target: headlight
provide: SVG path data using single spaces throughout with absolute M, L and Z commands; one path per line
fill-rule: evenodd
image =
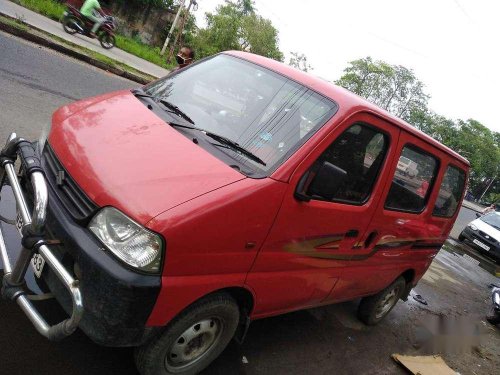
M 153 273 L 159 272 L 161 267 L 162 249 L 162 240 L 160 236 L 148 230 L 128 217 L 118 210 L 112 207 L 105 207 L 95 215 L 89 223 L 88 227 L 109 250 L 120 259 L 131 266 L 143 271 Z
M 493 293 L 493 302 L 498 306 L 500 306 L 500 291 L 498 290 Z
M 473 224 L 469 224 L 469 227 L 474 231 L 476 231 L 478 228 Z

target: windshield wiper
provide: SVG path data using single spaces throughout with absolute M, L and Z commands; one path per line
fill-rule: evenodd
M 187 129 L 196 130 L 204 133 L 204 134 L 220 143 L 221 144 L 215 144 L 213 145 L 225 147 L 236 151 L 254 161 L 265 166 L 267 164 L 261 159 L 250 151 L 244 148 L 234 141 L 224 136 L 213 133 L 204 129 L 192 126 L 180 124 L 173 122 L 169 122 L 170 125 L 174 127 L 186 128 Z
M 266 166 L 266 163 L 261 159 L 250 151 L 242 147 L 237 143 L 230 139 L 220 135 L 209 132 L 203 131 L 208 136 L 220 143 L 233 149 L 248 157 L 250 159 L 256 162 L 265 166 Z
M 179 108 L 179 107 L 163 98 L 158 96 L 154 96 L 140 91 L 138 90 L 132 90 L 133 95 L 137 97 L 142 97 L 149 98 L 153 100 L 162 104 L 170 110 L 170 112 L 175 114 L 182 118 L 188 122 L 194 125 L 195 124 L 193 120 L 184 112 Z

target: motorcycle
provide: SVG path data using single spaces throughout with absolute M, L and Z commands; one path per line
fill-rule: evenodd
M 76 33 L 91 37 L 90 33 L 93 26 L 94 22 L 81 14 L 79 10 L 71 5 L 68 5 L 66 10 L 62 18 L 61 22 L 65 31 L 72 35 Z M 114 34 L 114 30 L 116 29 L 116 23 L 114 17 L 106 15 L 104 21 L 96 33 L 98 39 L 101 45 L 105 49 L 110 49 L 114 47 L 116 42 Z
M 500 287 L 495 286 L 492 290 L 492 304 L 487 314 L 486 318 L 491 324 L 496 325 L 500 324 Z

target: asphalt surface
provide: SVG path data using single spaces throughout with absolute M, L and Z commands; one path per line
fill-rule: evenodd
M 465 207 L 462 207 L 460 211 L 454 226 L 450 234 L 451 237 L 457 239 L 464 227 L 469 223 L 477 218 L 476 215 L 476 211 L 470 209 Z
M 450 318 L 467 317 L 484 331 L 481 348 L 458 354 L 451 352 L 443 356 L 451 367 L 463 374 L 495 374 L 500 366 L 500 335 L 497 330 L 484 323 L 484 315 L 489 303 L 489 283 L 498 282 L 496 278 L 462 256 L 449 251 L 441 251 L 424 277 L 412 293 L 422 295 L 429 305 L 423 305 L 410 298 L 407 303 L 399 302 L 387 318 L 376 327 L 363 326 L 355 317 L 358 301 L 302 311 L 253 322 L 245 342 L 242 346 L 233 343 L 203 374 L 243 374 L 247 375 L 276 374 L 407 374 L 389 357 L 394 353 L 416 355 L 429 353 L 415 346 L 415 333 L 419 324 L 440 316 Z M 57 107 L 76 99 L 118 89 L 133 87 L 133 83 L 107 74 L 57 54 L 0 34 L 0 138 L 4 139 L 13 129 L 27 138 L 35 138 Z M 48 342 L 37 333 L 15 304 L 0 299 L 0 374 L 65 374 L 69 375 L 136 374 L 132 349 L 103 348 L 94 344 L 78 331 L 72 336 L 59 343 Z M 19 239 L 13 227 L 7 229 L 6 240 L 9 248 L 15 249 Z M 43 312 L 53 317 L 63 316 L 56 304 L 48 302 L 44 304 Z M 1 208 L 11 214 L 15 211 L 10 195 L 2 194 Z M 461 209 L 459 225 L 465 225 L 473 211 Z
M 63 105 L 79 99 L 104 93 L 110 91 L 136 87 L 135 83 L 112 75 L 75 60 L 67 58 L 56 52 L 28 43 L 4 33 L 0 33 L 0 143 L 14 130 L 20 135 L 29 139 L 36 139 L 45 125 L 49 123 L 54 110 Z

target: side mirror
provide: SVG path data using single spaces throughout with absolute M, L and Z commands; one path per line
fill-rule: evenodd
M 475 216 L 477 217 L 475 218 L 479 218 L 483 215 L 480 213 L 476 212 Z
M 324 161 L 314 176 L 311 176 L 312 172 L 310 171 L 303 176 L 299 182 L 294 196 L 299 200 L 304 201 L 308 201 L 312 198 L 319 198 L 329 200 L 333 197 L 341 186 L 347 176 L 347 172 L 331 163 Z

